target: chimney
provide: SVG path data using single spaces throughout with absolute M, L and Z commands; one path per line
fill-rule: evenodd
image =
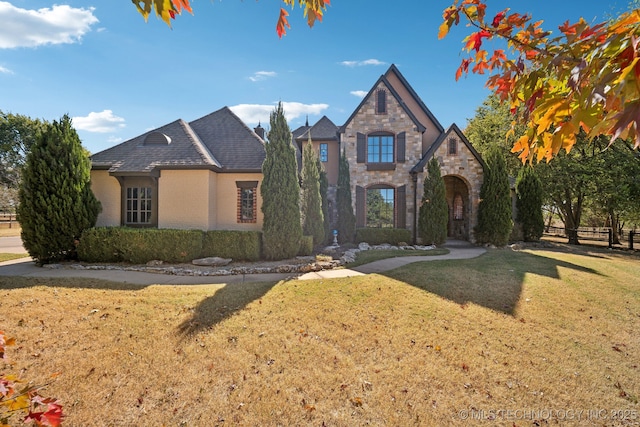
M 263 127 L 262 129 L 260 122 L 256 128 L 254 128 L 254 132 L 261 138 L 264 140 L 265 135 L 265 131 Z

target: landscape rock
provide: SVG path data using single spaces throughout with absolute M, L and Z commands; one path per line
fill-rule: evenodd
M 192 261 L 192 265 L 213 267 L 220 266 L 224 266 L 231 263 L 232 259 L 229 259 L 217 257 L 205 257 L 207 258 L 196 259 Z

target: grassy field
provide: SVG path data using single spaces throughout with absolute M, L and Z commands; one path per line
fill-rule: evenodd
M 42 394 L 61 398 L 69 426 L 119 426 L 312 425 L 316 426 L 577 425 L 640 425 L 640 257 L 590 248 L 563 250 L 493 250 L 474 260 L 419 262 L 388 273 L 344 279 L 234 285 L 172 286 L 141 287 L 85 280 L 58 281 L 0 277 L 0 328 L 18 340 L 17 346 L 9 348 L 7 369 L 39 383 L 49 382 L 51 373 L 60 373 Z M 465 417 L 485 419 L 462 422 Z
M 347 267 L 352 268 L 379 260 L 396 257 L 417 256 L 434 256 L 448 254 L 449 250 L 445 248 L 436 248 L 429 250 L 372 250 L 362 251 L 358 253 L 355 262 L 349 263 Z

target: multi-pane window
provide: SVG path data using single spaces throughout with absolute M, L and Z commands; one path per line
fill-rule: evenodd
M 148 224 L 151 222 L 152 206 L 152 187 L 126 187 L 126 224 Z
M 393 163 L 394 159 L 394 136 L 390 135 L 372 135 L 368 136 L 367 145 L 367 163 Z
M 254 220 L 255 210 L 255 188 L 242 188 L 240 197 L 241 201 L 241 220 L 244 221 L 249 222 Z
M 394 202 L 395 190 L 392 188 L 371 188 L 367 190 L 366 197 L 367 210 L 366 211 L 366 223 L 367 227 L 372 227 L 383 228 L 387 227 L 391 228 L 394 227 Z
M 328 160 L 328 144 L 326 143 L 321 143 L 320 146 L 319 155 L 321 163 L 322 162 L 327 162 Z
M 257 223 L 257 187 L 258 181 L 236 181 L 237 191 L 238 191 L 237 210 L 237 223 Z

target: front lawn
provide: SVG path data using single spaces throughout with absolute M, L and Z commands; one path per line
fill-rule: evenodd
M 417 262 L 391 272 L 341 279 L 236 285 L 170 286 L 141 287 L 88 280 L 50 280 L 0 277 L 0 329 L 17 338 L 17 346 L 8 348 L 9 364 L 2 368 L 41 384 L 53 381 L 41 394 L 61 398 L 69 426 L 137 425 L 156 426 L 272 425 L 389 426 L 423 425 L 427 426 L 462 425 L 464 417 L 484 417 L 470 425 L 637 425 L 640 421 L 640 339 L 640 258 L 585 248 L 568 251 L 499 249 L 472 260 Z M 622 421 L 600 418 L 613 409 Z

